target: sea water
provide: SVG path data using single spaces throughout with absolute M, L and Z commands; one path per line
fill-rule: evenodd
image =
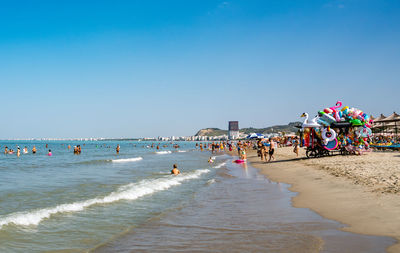
M 339 231 L 340 224 L 324 219 L 307 209 L 292 208 L 291 200 L 295 193 L 288 191 L 286 185 L 271 182 L 250 166 L 232 164 L 232 157 L 222 154 L 216 155 L 215 163 L 209 164 L 210 152 L 197 150 L 194 142 L 179 142 L 180 148 L 175 150 L 170 143 L 162 143 L 159 151 L 150 147 L 151 143 L 122 141 L 65 142 L 58 141 L 44 142 L 2 141 L 0 146 L 3 151 L 5 146 L 13 149 L 36 146 L 38 150 L 37 154 L 5 155 L 0 153 L 0 252 L 40 252 L 47 251 L 84 252 L 89 250 L 101 252 L 124 251 L 170 252 L 183 251 L 249 251 L 254 252 L 267 250 L 289 252 L 294 249 L 302 251 L 353 252 L 376 252 L 393 243 L 393 239 L 357 235 Z M 177 164 L 182 173 L 178 176 L 169 175 L 173 164 Z M 82 145 L 81 155 L 73 155 L 73 145 Z M 118 143 L 121 147 L 119 155 L 115 150 Z M 47 156 L 48 149 L 52 150 L 52 157 Z

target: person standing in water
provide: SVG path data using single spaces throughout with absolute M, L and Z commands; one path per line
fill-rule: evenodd
M 8 154 L 8 147 L 6 145 L 5 148 L 4 154 Z
M 48 156 L 52 156 L 52 153 L 50 149 L 48 151 Z
M 25 146 L 23 150 L 23 153 L 26 154 L 28 153 L 28 148 Z
M 173 175 L 177 175 L 181 173 L 180 172 L 178 169 L 176 163 L 175 165 L 174 163 L 173 168 L 171 171 L 172 176 Z
M 32 153 L 35 154 L 36 154 L 37 150 L 35 146 L 35 144 L 32 149 Z
M 20 155 L 20 147 L 18 147 L 17 150 L 17 157 L 21 156 Z
M 116 148 L 116 153 L 119 154 L 120 150 L 120 145 L 118 144 Z

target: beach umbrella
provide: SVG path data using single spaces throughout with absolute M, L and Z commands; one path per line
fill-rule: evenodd
M 248 134 L 247 139 L 260 139 L 265 138 L 264 135 L 257 133 L 253 133 L 249 135 Z

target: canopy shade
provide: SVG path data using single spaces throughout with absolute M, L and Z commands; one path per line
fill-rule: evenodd
M 245 138 L 250 139 L 261 139 L 266 137 L 262 134 L 257 133 L 253 133 L 249 135 Z
M 400 121 L 400 114 L 399 116 L 396 112 L 392 112 L 394 113 L 389 116 L 379 121 L 384 122 L 393 122 Z

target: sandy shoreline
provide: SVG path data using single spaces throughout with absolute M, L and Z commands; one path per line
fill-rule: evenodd
M 362 234 L 394 237 L 400 242 L 400 201 L 398 180 L 400 176 L 400 154 L 395 152 L 391 153 L 372 153 L 361 156 L 351 156 L 345 157 L 339 156 L 327 157 L 316 159 L 303 159 L 305 150 L 301 149 L 298 160 L 290 147 L 277 149 L 276 155 L 277 162 L 266 163 L 260 159 L 254 151 L 250 151 L 248 155 L 248 161 L 262 173 L 268 176 L 271 180 L 291 184 L 291 190 L 300 193 L 292 200 L 295 207 L 309 208 L 324 217 L 338 221 L 347 225 L 343 230 Z M 388 248 L 388 252 L 400 252 L 400 244 L 398 243 Z

